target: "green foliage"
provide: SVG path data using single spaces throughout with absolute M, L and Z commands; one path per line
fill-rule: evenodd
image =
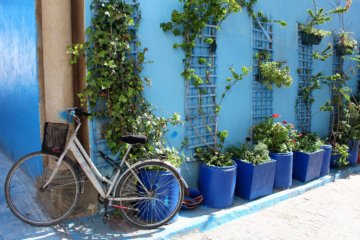
M 83 104 L 89 103 L 91 108 L 95 109 L 95 105 L 99 103 L 104 103 L 106 107 L 104 111 L 94 112 L 95 116 L 105 117 L 109 120 L 104 130 L 104 135 L 107 141 L 109 148 L 114 152 L 119 149 L 122 144 L 119 140 L 120 136 L 133 133 L 146 135 L 148 138 L 147 144 L 134 148 L 130 154 L 130 158 L 133 162 L 137 159 L 147 158 L 152 155 L 156 155 L 158 150 L 164 148 L 164 136 L 168 124 L 177 124 L 181 123 L 180 116 L 176 113 L 170 118 L 157 117 L 152 113 L 153 109 L 143 96 L 144 84 L 146 80 L 141 78 L 142 66 L 144 62 L 146 49 L 138 53 L 136 58 L 131 57 L 130 43 L 135 37 L 134 31 L 128 29 L 137 23 L 132 17 L 133 10 L 139 12 L 138 5 L 130 6 L 122 1 L 114 0 L 103 1 L 99 0 L 94 0 L 90 8 L 94 11 L 91 27 L 86 30 L 87 40 L 84 44 L 75 44 L 67 48 L 72 57 L 70 63 L 76 63 L 81 55 L 85 55 L 87 69 L 86 88 L 80 95 Z
M 170 163 L 171 163 L 172 166 L 179 169 L 183 161 L 184 156 L 180 156 L 180 154 L 177 149 L 173 148 L 165 147 L 167 148 L 162 148 L 156 149 L 156 155 L 159 156 L 160 156 L 160 158 Z
M 327 60 L 329 57 L 333 56 L 332 45 L 330 42 L 327 47 L 323 50 L 320 52 L 319 52 L 315 50 L 312 55 L 313 58 L 317 60 L 319 60 L 323 62 Z
M 254 19 L 258 19 L 259 21 L 264 23 L 269 22 L 274 22 L 278 24 L 283 27 L 287 26 L 287 22 L 286 22 L 282 20 L 272 20 L 265 16 L 262 11 L 256 11 L 255 12 L 254 7 L 258 1 L 259 0 L 238 0 L 239 3 L 241 7 L 246 8 L 249 16 Z
M 349 55 L 353 54 L 354 48 L 355 50 L 357 46 L 357 42 L 350 34 L 352 33 L 342 30 L 337 34 L 337 38 L 338 40 L 335 46 L 335 50 L 336 49 L 338 54 L 343 55 Z
M 333 155 L 340 155 L 340 157 L 337 161 L 336 164 L 340 167 L 344 167 L 348 165 L 349 163 L 348 159 L 349 155 L 348 149 L 349 149 L 348 145 L 346 144 L 342 144 L 336 143 L 333 145 L 332 154 Z
M 199 148 L 195 149 L 195 159 L 196 159 L 203 162 L 207 165 L 212 166 L 223 167 L 232 166 L 234 165 L 234 161 L 230 158 L 233 156 L 229 153 L 221 153 L 220 151 L 216 151 L 212 148 Z
M 253 127 L 253 140 L 256 142 L 261 142 L 267 145 L 270 151 L 277 153 L 282 153 L 291 152 L 295 145 L 295 140 L 296 132 L 293 125 L 286 122 L 281 123 L 279 122 L 275 122 L 274 118 L 269 118 L 264 121 Z
M 164 32 L 171 32 L 175 36 L 182 36 L 182 42 L 173 44 L 173 48 L 181 48 L 185 53 L 185 59 L 183 59 L 184 69 L 181 75 L 184 78 L 186 86 L 192 85 L 195 86 L 201 99 L 201 95 L 207 94 L 203 87 L 212 83 L 210 77 L 214 70 L 214 59 L 213 54 L 215 54 L 217 44 L 215 37 L 208 37 L 203 39 L 202 34 L 203 29 L 208 25 L 215 26 L 216 30 L 220 28 L 221 23 L 232 13 L 240 11 L 241 7 L 236 0 L 179 0 L 182 4 L 183 10 L 173 10 L 171 17 L 171 21 L 159 24 Z M 224 141 L 228 134 L 227 130 L 221 131 L 218 130 L 217 121 L 217 117 L 221 109 L 221 104 L 226 94 L 235 84 L 243 79 L 243 77 L 249 73 L 250 69 L 244 67 L 241 74 L 236 73 L 234 69 L 230 68 L 232 77 L 227 78 L 227 84 L 219 102 L 216 101 L 216 97 L 211 98 L 215 106 L 216 120 L 215 129 L 208 127 L 208 131 L 214 138 L 214 145 L 212 151 L 213 155 L 210 162 L 223 161 L 223 155 L 217 150 L 222 148 Z M 191 68 L 192 60 L 192 55 L 193 49 L 196 45 L 196 40 L 201 40 L 203 44 L 207 45 L 211 56 L 209 59 L 201 58 L 197 59 L 198 64 L 205 65 L 205 77 L 201 77 L 195 73 L 195 69 Z M 199 115 L 204 115 L 202 102 L 199 100 L 198 109 Z M 206 148 L 205 153 L 211 152 Z M 183 146 L 189 141 L 185 140 Z M 198 150 L 198 155 L 199 153 L 203 150 Z
M 233 157 L 255 165 L 261 164 L 264 163 L 271 161 L 269 154 L 268 148 L 266 144 L 259 142 L 255 145 L 251 146 L 247 143 L 240 145 L 240 147 L 232 146 L 227 149 L 227 153 L 228 151 Z
M 296 142 L 293 150 L 308 153 L 312 153 L 320 150 L 322 145 L 324 145 L 324 144 L 319 137 L 315 135 L 310 133 L 305 133 L 307 134 L 301 134 L 297 135 L 296 139 Z
M 286 67 L 282 68 L 283 63 L 281 62 L 271 61 L 273 62 L 264 61 L 266 62 L 260 62 L 259 69 L 260 67 L 259 81 L 263 84 L 269 89 L 272 89 L 274 85 L 279 88 L 285 86 L 283 87 L 288 87 L 292 85 L 293 80 L 291 76 L 290 75 L 290 71 L 289 67 Z

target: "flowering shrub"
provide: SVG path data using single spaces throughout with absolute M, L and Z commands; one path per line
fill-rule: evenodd
M 269 151 L 279 153 L 284 153 L 292 151 L 296 143 L 296 137 L 297 133 L 294 129 L 294 125 L 290 124 L 285 121 L 283 123 L 275 122 L 276 117 L 277 118 L 281 116 L 278 114 L 273 114 L 271 118 L 269 118 L 264 121 L 253 127 L 253 140 L 256 142 L 262 142 L 268 146 Z
M 318 136 L 308 133 L 310 134 L 300 134 L 296 136 L 296 141 L 294 145 L 294 149 L 293 150 L 309 153 L 315 152 L 320 150 L 322 145 L 324 145 L 324 144 L 320 139 Z
M 234 158 L 237 158 L 243 161 L 256 165 L 263 163 L 265 163 L 271 161 L 269 154 L 268 148 L 264 143 L 258 142 L 255 146 L 251 146 L 247 143 L 243 144 L 239 147 L 233 146 L 228 148 L 227 151 L 228 152 L 232 154 Z

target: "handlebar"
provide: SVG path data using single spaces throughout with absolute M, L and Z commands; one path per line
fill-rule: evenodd
M 84 110 L 80 108 L 75 107 L 73 108 L 68 108 L 68 111 L 67 122 L 69 122 L 69 118 L 70 116 L 74 117 L 77 123 L 79 123 L 80 122 L 80 118 L 78 118 L 82 116 L 86 117 L 90 116 L 93 114 L 84 111 Z

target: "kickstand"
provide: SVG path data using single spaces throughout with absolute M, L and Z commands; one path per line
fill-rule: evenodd
M 103 218 L 103 223 L 106 224 L 109 220 L 110 219 L 108 215 L 108 207 L 109 201 L 108 199 L 104 199 L 104 208 L 105 212 Z

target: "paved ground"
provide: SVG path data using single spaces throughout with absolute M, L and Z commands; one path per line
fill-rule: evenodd
M 294 198 L 285 201 L 256 213 L 241 218 L 204 233 L 195 232 L 178 238 L 180 240 L 218 240 L 242 239 L 251 240 L 309 240 L 339 240 L 356 240 L 360 239 L 360 175 L 354 175 L 347 179 L 342 179 L 322 187 L 312 190 Z
M 60 239 L 55 230 L 51 227 L 42 228 L 38 227 L 34 227 L 21 221 L 12 214 L 10 210 L 7 206 L 4 194 L 4 184 L 7 173 L 13 164 L 0 152 L 0 240 L 8 240 L 31 239 Z
M 235 207 L 221 211 L 204 207 L 200 207 L 195 211 L 182 212 L 178 219 L 175 223 L 157 229 L 145 231 L 134 228 L 120 220 L 114 218 L 107 224 L 102 224 L 102 215 L 95 215 L 84 218 L 69 220 L 53 227 L 43 228 L 33 227 L 18 220 L 10 211 L 6 205 L 3 188 L 6 175 L 12 163 L 7 160 L 5 156 L 0 153 L 0 240 L 16 239 L 157 239 L 169 239 L 173 234 L 185 231 L 187 235 L 173 238 L 183 240 L 205 240 L 210 239 L 214 240 L 247 239 L 253 240 L 258 239 L 284 239 L 288 240 L 325 239 L 339 239 L 343 240 L 360 239 L 360 175 L 352 175 L 349 179 L 338 180 L 323 187 L 318 187 L 329 182 L 334 176 L 328 176 L 305 185 L 295 182 L 293 189 L 282 191 L 252 202 L 245 201 L 239 198 L 235 198 Z M 200 226 L 199 231 L 188 234 L 188 230 L 194 226 Z M 222 227 L 213 228 L 221 223 L 235 219 Z M 360 166 L 351 169 L 355 172 L 360 172 Z M 299 194 L 303 195 L 288 200 L 289 196 L 295 196 Z M 199 233 L 200 229 L 204 230 L 213 229 L 204 233 Z M 342 171 L 345 176 L 351 171 Z M 303 192 L 313 188 L 317 188 L 303 194 Z M 268 206 L 272 206 L 266 209 L 261 209 Z M 280 203 L 277 202 L 288 199 Z

